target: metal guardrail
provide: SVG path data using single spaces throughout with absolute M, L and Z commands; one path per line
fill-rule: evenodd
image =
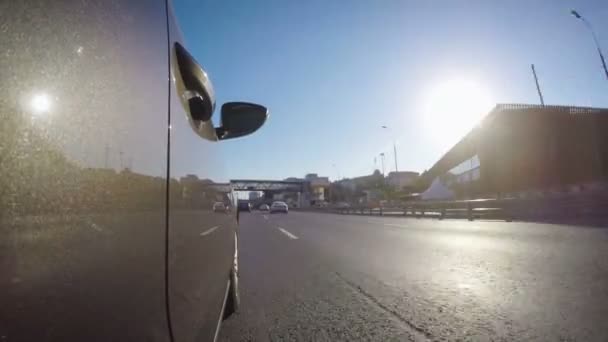
M 414 202 L 408 203 L 402 207 L 368 207 L 364 206 L 343 208 L 334 208 L 325 210 L 343 214 L 371 215 L 386 216 L 409 216 L 418 218 L 429 217 L 441 219 L 448 218 L 465 218 L 471 221 L 478 219 L 491 219 L 504 220 L 508 222 L 512 221 L 513 217 L 509 209 L 509 200 L 485 199 L 477 199 L 475 200 L 449 201 L 423 202 Z
M 532 221 L 568 222 L 572 220 L 580 224 L 608 224 L 608 192 L 603 191 L 586 195 L 576 194 L 558 196 L 554 196 L 547 198 L 529 198 L 483 199 L 452 201 L 427 201 L 409 202 L 400 206 L 386 207 L 353 206 L 346 208 L 310 208 L 305 210 L 343 214 L 389 216 L 398 217 L 435 218 L 439 219 L 450 218 L 458 218 L 467 219 L 471 221 L 479 219 L 503 220 L 509 222 L 513 220 Z

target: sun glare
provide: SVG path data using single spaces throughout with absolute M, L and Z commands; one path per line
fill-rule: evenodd
M 429 90 L 425 98 L 424 107 L 425 130 L 432 140 L 442 145 L 448 145 L 450 147 L 466 134 L 491 110 L 494 105 L 491 95 L 486 88 L 472 80 L 454 79 L 436 85 Z
M 40 93 L 35 95 L 31 98 L 30 104 L 34 114 L 38 115 L 43 114 L 49 111 L 51 106 L 51 101 L 50 97 L 46 94 L 44 93 Z

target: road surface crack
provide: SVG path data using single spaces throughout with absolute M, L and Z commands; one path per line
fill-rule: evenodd
M 415 341 L 428 341 L 432 340 L 432 336 L 428 332 L 412 323 L 395 310 L 390 308 L 383 304 L 377 299 L 372 295 L 356 284 L 352 282 L 343 276 L 338 272 L 334 272 L 339 279 L 343 281 L 346 285 L 356 292 L 360 294 L 377 307 L 382 311 L 386 313 L 394 319 L 403 324 L 415 339 Z

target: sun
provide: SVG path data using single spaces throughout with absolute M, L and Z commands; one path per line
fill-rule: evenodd
M 435 85 L 429 89 L 424 100 L 423 112 L 425 124 L 425 131 L 432 140 L 445 148 L 449 148 L 465 135 L 493 108 L 494 104 L 492 97 L 488 89 L 474 80 L 464 79 L 452 79 Z
M 50 110 L 51 106 L 51 100 L 49 96 L 45 93 L 38 93 L 33 96 L 30 101 L 30 105 L 32 110 L 35 115 L 40 115 L 46 113 Z

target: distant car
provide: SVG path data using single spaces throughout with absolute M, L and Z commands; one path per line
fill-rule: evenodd
M 251 212 L 251 204 L 248 202 L 243 201 L 238 203 L 238 210 L 240 211 L 244 211 Z
M 266 204 L 262 204 L 261 206 L 260 204 L 259 210 L 262 211 L 269 211 L 270 209 L 270 207 Z
M 287 213 L 288 213 L 288 206 L 285 202 L 279 201 L 274 201 L 270 207 L 270 213 L 280 212 Z
M 341 209 L 350 208 L 350 204 L 346 202 L 340 202 L 336 203 L 335 207 L 339 209 Z
M 226 212 L 227 210 L 227 209 L 226 205 L 222 202 L 215 202 L 213 205 L 213 212 Z

